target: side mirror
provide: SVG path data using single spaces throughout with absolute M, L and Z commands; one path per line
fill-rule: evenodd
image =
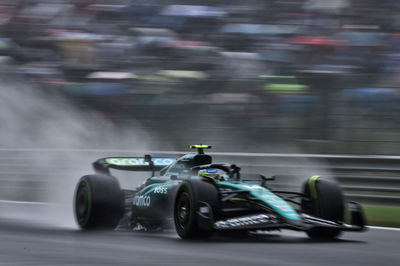
M 261 185 L 264 186 L 265 186 L 267 181 L 271 181 L 275 180 L 276 176 L 271 176 L 267 177 L 261 174 L 251 173 L 243 173 L 242 176 L 244 177 L 244 181 L 260 181 L 261 178 Z
M 261 179 L 264 181 L 274 181 L 276 178 L 275 174 L 274 176 L 267 177 L 261 174 L 260 175 Z
M 240 170 L 242 169 L 234 164 L 233 163 L 230 167 L 231 170 L 230 173 L 231 178 L 235 178 L 236 180 L 240 180 L 241 178 Z

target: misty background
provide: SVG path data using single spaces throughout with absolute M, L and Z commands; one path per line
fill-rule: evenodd
M 297 151 L 311 153 L 397 154 L 399 149 L 398 105 L 399 37 L 398 2 L 389 0 L 379 2 L 350 0 L 322 1 L 318 0 L 272 1 L 140 1 L 136 0 L 102 1 L 33 0 L 4 1 L 0 2 L 0 45 L 1 63 L 7 77 L 12 72 L 14 82 L 23 80 L 30 85 L 30 92 L 13 89 L 18 95 L 8 95 L 15 102 L 22 100 L 29 111 L 37 101 L 28 104 L 24 100 L 34 94 L 36 99 L 55 106 L 43 116 L 43 107 L 34 107 L 28 123 L 1 123 L 2 129 L 12 127 L 16 130 L 31 130 L 28 135 L 36 140 L 2 141 L 1 146 L 30 146 L 42 140 L 34 137 L 40 127 L 54 128 L 51 118 L 61 114 L 66 109 L 48 98 L 57 97 L 68 102 L 70 108 L 88 128 L 78 130 L 79 138 L 62 139 L 59 145 L 92 147 L 125 145 L 127 141 L 107 136 L 108 132 L 119 132 L 124 135 L 138 135 L 140 141 L 129 141 L 133 148 L 144 143 L 161 150 L 170 149 L 180 150 L 189 143 L 205 142 L 217 145 L 220 151 L 284 152 Z M 64 126 L 73 130 L 74 118 L 67 118 Z

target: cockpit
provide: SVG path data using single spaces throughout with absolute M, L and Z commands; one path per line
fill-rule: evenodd
M 193 167 L 210 164 L 212 163 L 212 157 L 208 155 L 204 154 L 188 154 L 183 156 L 178 159 L 172 164 L 165 169 L 161 170 L 160 174 L 163 176 L 164 175 L 178 175 L 185 174 L 192 175 L 190 174 L 195 174 L 197 173 L 192 170 Z
M 161 176 L 179 178 L 179 179 L 191 176 L 200 176 L 213 179 L 215 181 L 222 181 L 230 179 L 240 179 L 240 168 L 235 165 L 225 164 L 212 164 L 212 156 L 204 154 L 203 149 L 208 149 L 212 146 L 204 145 L 193 145 L 189 147 L 193 149 L 198 149 L 198 154 L 187 154 L 183 156 L 178 159 L 172 164 L 160 172 Z

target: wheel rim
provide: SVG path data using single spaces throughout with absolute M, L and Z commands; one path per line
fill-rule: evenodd
M 75 206 L 75 210 L 78 223 L 82 226 L 86 225 L 87 222 L 89 218 L 90 212 L 90 202 L 91 200 L 90 195 L 90 191 L 87 182 L 83 181 L 79 184 L 79 186 L 77 192 Z
M 184 192 L 180 195 L 176 208 L 176 211 L 175 215 L 176 221 L 178 226 L 183 229 L 187 227 L 189 220 L 191 209 L 190 201 L 188 193 Z

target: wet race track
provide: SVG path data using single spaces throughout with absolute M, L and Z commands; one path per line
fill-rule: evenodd
M 378 266 L 391 265 L 399 265 L 400 257 L 400 230 L 371 229 L 363 233 L 345 233 L 339 240 L 327 242 L 310 241 L 304 233 L 291 231 L 273 232 L 258 237 L 217 237 L 207 241 L 183 241 L 172 231 L 163 234 L 116 231 L 106 232 L 85 232 L 73 229 L 72 204 L 72 197 L 80 172 L 87 173 L 92 169 L 69 170 L 77 165 L 83 165 L 89 167 L 91 162 L 101 157 L 95 154 L 78 157 L 74 155 L 69 159 L 60 155 L 48 156 L 39 170 L 35 161 L 30 162 L 37 168 L 32 168 L 28 165 L 20 165 L 19 161 L 13 161 L 10 167 L 3 170 L 2 186 L 10 194 L 23 194 L 23 185 L 28 187 L 30 192 L 35 188 L 46 188 L 37 193 L 45 193 L 51 189 L 64 207 L 60 209 L 58 205 L 0 200 L 0 265 L 64 265 L 180 265 L 184 266 L 197 265 L 238 265 L 242 266 L 253 265 L 269 265 L 273 266 L 288 265 L 302 265 L 307 266 L 318 265 L 364 265 Z M 64 162 L 63 175 L 53 176 L 60 164 L 56 162 Z M 56 157 L 55 168 L 48 169 L 48 158 Z M 2 162 L 7 165 L 11 157 L 7 153 Z M 304 175 L 309 176 L 315 171 L 307 171 Z M 82 157 L 84 163 L 73 161 Z M 35 154 L 34 158 L 43 158 Z M 47 169 L 43 173 L 40 169 Z M 15 155 L 16 160 L 20 157 Z M 254 159 L 252 163 L 257 163 Z
M 1 241 L 0 256 L 0 265 L 375 265 L 397 265 L 400 260 L 399 244 L 400 236 L 400 231 L 396 230 L 371 229 L 364 233 L 346 233 L 339 240 L 328 242 L 317 242 L 309 240 L 303 233 L 287 231 L 280 232 L 272 232 L 266 235 L 254 237 L 217 237 L 208 241 L 192 242 L 180 240 L 173 231 L 165 233 L 146 233 L 115 231 L 111 232 L 86 232 L 70 229 L 50 228 L 41 224 L 31 224 L 14 220 L 0 219 L 0 237 Z

